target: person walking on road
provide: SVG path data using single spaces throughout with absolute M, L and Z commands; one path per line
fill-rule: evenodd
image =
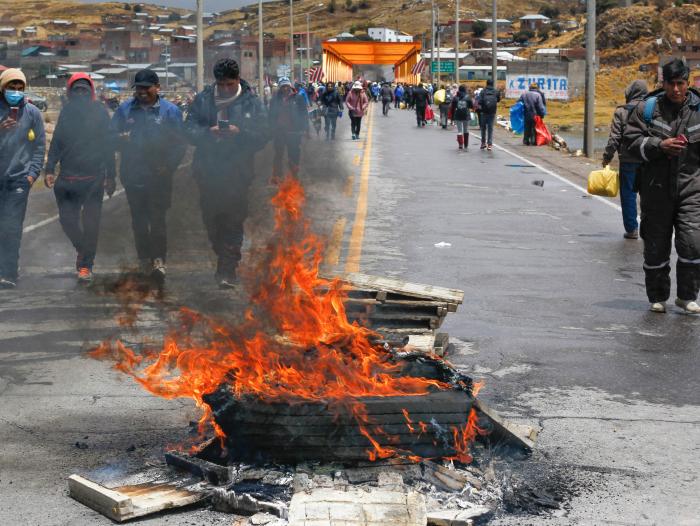
M 39 176 L 44 162 L 45 144 L 45 134 L 42 114 L 38 108 L 26 101 L 24 93 L 27 83 L 25 75 L 19 69 L 9 68 L 0 75 L 0 288 L 15 288 L 18 280 L 19 260 L 19 253 L 29 192 L 33 184 Z
M 347 96 L 346 101 L 346 105 L 348 109 L 351 123 L 351 129 L 352 139 L 356 140 L 360 138 L 361 124 L 362 118 L 369 107 L 369 99 L 366 92 L 359 81 L 356 81 Z
M 92 280 L 92 272 L 97 246 L 104 191 L 111 197 L 115 190 L 115 166 L 113 138 L 110 127 L 110 118 L 106 107 L 95 99 L 94 83 L 87 73 L 75 73 L 67 82 L 67 103 L 61 110 L 50 147 L 45 172 L 45 180 L 47 188 L 53 188 L 58 208 L 60 224 L 76 251 L 76 268 L 78 282 L 88 282 Z M 60 164 L 60 175 L 56 178 L 55 169 Z
M 182 114 L 179 108 L 159 95 L 160 88 L 159 77 L 152 69 L 142 69 L 135 75 L 134 96 L 120 105 L 111 119 L 113 130 L 118 136 L 118 149 L 121 154 L 120 176 L 130 208 L 135 245 L 141 271 L 160 283 L 166 278 L 167 234 L 166 216 L 171 203 L 173 176 L 185 153 L 182 134 Z
M 479 122 L 480 126 L 481 140 L 480 150 L 487 149 L 492 152 L 493 144 L 493 133 L 497 110 L 498 103 L 500 102 L 500 94 L 494 87 L 493 80 L 488 80 L 485 88 L 483 88 L 479 94 L 479 100 L 478 105 L 481 115 Z
M 393 92 L 391 87 L 388 83 L 384 83 L 380 91 L 380 97 L 382 101 L 382 107 L 383 115 L 386 116 L 388 115 L 391 104 L 394 98 Z
M 460 85 L 457 92 L 457 96 L 452 101 L 451 110 L 453 119 L 457 127 L 457 141 L 459 150 L 468 150 L 469 140 L 469 129 L 470 111 L 473 107 L 473 102 L 464 85 Z
M 440 119 L 440 125 L 442 129 L 447 129 L 453 96 L 451 90 L 441 86 L 441 88 L 435 92 L 434 99 L 438 104 Z
M 396 109 L 400 109 L 400 105 L 403 101 L 404 93 L 404 88 L 403 86 L 400 82 L 396 87 L 394 91 L 394 108 Z
M 419 84 L 413 89 L 413 100 L 415 107 L 417 126 L 420 127 L 425 127 L 426 123 L 425 115 L 427 106 L 430 104 L 431 97 L 429 91 Z
M 603 167 L 608 166 L 612 161 L 617 151 L 620 163 L 620 194 L 624 227 L 625 231 L 624 237 L 628 239 L 639 239 L 637 215 L 637 195 L 635 181 L 639 163 L 636 157 L 627 150 L 622 140 L 627 122 L 631 113 L 641 102 L 648 93 L 646 81 L 642 80 L 634 80 L 625 91 L 626 104 L 618 107 L 615 111 L 611 125 L 609 139 L 603 155 Z
M 309 124 L 307 107 L 304 97 L 292 88 L 292 84 L 288 78 L 284 77 L 279 80 L 279 92 L 271 99 L 269 113 L 269 128 L 273 133 L 274 158 L 273 163 L 273 177 L 280 179 L 283 174 L 283 160 L 286 149 L 288 159 L 289 170 L 295 177 L 298 173 L 300 162 L 302 137 L 308 132 Z
M 543 117 L 545 114 L 545 110 L 542 98 L 537 89 L 538 87 L 536 83 L 533 83 L 527 92 L 523 93 L 519 99 L 519 102 L 522 102 L 524 107 L 524 131 L 523 144 L 527 146 L 536 146 L 535 116 Z M 483 108 L 482 113 L 483 116 Z
M 320 99 L 324 114 L 326 140 L 335 140 L 336 127 L 338 118 L 342 117 L 343 105 L 342 96 L 341 96 L 333 83 L 329 82 L 327 85 L 326 89 Z
M 244 237 L 244 223 L 248 214 L 248 189 L 254 177 L 255 154 L 268 143 L 267 119 L 263 105 L 246 81 L 240 78 L 239 64 L 234 60 L 227 58 L 217 60 L 213 71 L 215 82 L 198 94 L 190 109 L 185 125 L 188 136 L 195 147 L 192 170 L 199 188 L 202 216 L 210 242 L 217 257 L 216 280 L 220 288 L 235 288 L 237 266 L 241 258 L 241 249 Z
M 670 294 L 671 247 L 675 232 L 677 292 L 676 305 L 688 313 L 700 314 L 700 306 L 697 301 L 700 284 L 700 170 L 700 93 L 689 86 L 689 69 L 681 59 L 674 59 L 663 66 L 663 87 L 651 93 L 632 111 L 624 132 L 624 142 L 628 152 L 636 157 L 641 163 L 636 182 L 641 200 L 641 236 L 644 241 L 644 265 L 646 292 L 653 312 L 664 313 Z
M 407 109 L 412 110 L 414 109 L 415 102 L 414 99 L 414 94 L 415 86 L 411 85 L 409 85 L 406 89 L 404 96 L 406 104 Z

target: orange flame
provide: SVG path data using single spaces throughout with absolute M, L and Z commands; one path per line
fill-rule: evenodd
M 324 244 L 313 232 L 303 214 L 305 198 L 303 189 L 297 179 L 286 177 L 272 201 L 275 217 L 275 230 L 264 251 L 252 259 L 258 263 L 243 269 L 242 275 L 251 303 L 241 324 L 231 326 L 186 308 L 180 310 L 177 326 L 168 333 L 161 348 L 143 350 L 137 353 L 118 340 L 105 342 L 89 354 L 93 357 L 114 360 L 116 369 L 132 377 L 152 394 L 166 398 L 191 397 L 202 411 L 199 428 L 203 434 L 206 424 L 212 425 L 217 436 L 223 438 L 225 432 L 214 423 L 211 409 L 202 398 L 226 383 L 235 396 L 253 395 L 264 401 L 330 401 L 334 409 L 352 415 L 373 449 L 367 452 L 371 459 L 388 458 L 397 452 L 381 445 L 372 435 L 383 432 L 371 423 L 365 407 L 357 398 L 372 396 L 395 396 L 424 395 L 435 389 L 447 389 L 451 387 L 436 380 L 398 376 L 399 366 L 391 362 L 386 351 L 372 343 L 374 332 L 348 321 L 343 302 L 347 293 L 339 280 L 331 281 L 318 277 Z M 466 450 L 467 427 L 459 436 L 459 452 Z M 427 429 L 424 423 L 418 422 L 422 433 Z M 404 412 L 410 429 L 412 423 Z

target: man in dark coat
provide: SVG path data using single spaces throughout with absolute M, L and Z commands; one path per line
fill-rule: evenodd
M 394 98 L 393 91 L 391 87 L 388 83 L 384 83 L 381 88 L 379 95 L 382 101 L 382 107 L 383 115 L 386 116 L 388 115 L 390 106 Z
M 537 84 L 533 84 L 528 91 L 522 94 L 519 101 L 523 103 L 524 109 L 524 123 L 525 127 L 524 131 L 523 142 L 526 146 L 536 146 L 535 116 L 543 117 L 545 114 L 545 109 L 542 97 L 537 90 Z
M 221 288 L 235 287 L 236 269 L 241 257 L 245 221 L 248 213 L 248 190 L 254 175 L 255 154 L 268 143 L 267 118 L 262 104 L 247 82 L 240 78 L 239 67 L 235 60 L 225 58 L 217 61 L 214 67 L 215 84 L 207 87 L 197 96 L 191 106 L 185 126 L 188 134 L 196 149 L 193 161 L 193 173 L 199 187 L 202 216 L 213 249 L 217 256 L 216 280 Z
M 67 103 L 60 113 L 49 151 L 45 172 L 46 186 L 54 189 L 61 225 L 77 253 L 76 263 L 77 279 L 82 282 L 92 281 L 92 272 L 97 246 L 104 190 L 111 197 L 115 190 L 115 166 L 113 136 L 111 132 L 109 113 L 103 103 L 96 101 L 93 81 L 87 73 L 75 73 L 67 82 Z M 55 170 L 60 165 L 60 175 L 56 179 Z
M 488 152 L 492 150 L 493 142 L 493 132 L 497 111 L 497 106 L 500 101 L 500 93 L 494 87 L 493 79 L 487 81 L 486 87 L 479 92 L 479 99 L 478 104 L 480 115 L 481 150 L 488 148 Z
M 301 144 L 303 135 L 307 133 L 309 127 L 308 106 L 304 95 L 292 87 L 291 81 L 284 76 L 278 83 L 279 89 L 271 99 L 269 111 L 269 127 L 273 136 L 274 155 L 273 166 L 273 175 L 279 179 L 283 174 L 283 157 L 286 149 L 290 171 L 294 176 L 298 174 L 301 152 Z
M 670 272 L 672 242 L 675 234 L 675 246 L 678 258 L 676 267 L 677 285 L 676 305 L 688 313 L 700 314 L 700 307 L 697 302 L 700 285 L 700 171 L 700 93 L 689 87 L 689 69 L 681 59 L 673 59 L 663 67 L 663 88 L 653 92 L 632 111 L 624 133 L 624 142 L 627 149 L 641 164 L 636 180 L 641 200 L 641 236 L 644 241 L 644 268 L 647 295 L 653 312 L 665 313 L 671 287 Z
M 425 114 L 426 109 L 430 102 L 430 93 L 420 84 L 413 89 L 413 101 L 415 106 L 416 118 L 418 127 L 423 127 L 426 125 Z
M 323 113 L 325 122 L 325 130 L 326 140 L 335 140 L 335 136 L 337 120 L 341 115 L 343 110 L 343 98 L 332 82 L 328 82 L 326 88 L 326 89 L 320 98 L 320 102 L 323 109 Z
M 637 193 L 635 189 L 635 181 L 639 163 L 636 157 L 629 152 L 622 141 L 625 128 L 631 112 L 646 96 L 648 92 L 646 82 L 642 80 L 634 80 L 625 91 L 626 104 L 618 107 L 615 111 L 611 125 L 609 139 L 603 155 L 603 167 L 608 166 L 613 159 L 616 151 L 619 155 L 620 167 L 620 194 L 625 232 L 624 237 L 628 239 L 638 239 L 637 202 Z

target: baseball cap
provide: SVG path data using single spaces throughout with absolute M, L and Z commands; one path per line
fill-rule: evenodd
M 134 85 L 136 87 L 150 87 L 159 84 L 159 78 L 157 74 L 152 70 L 148 69 L 144 69 L 137 72 L 135 76 Z

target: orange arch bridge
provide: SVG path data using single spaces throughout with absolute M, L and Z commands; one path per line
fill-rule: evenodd
M 327 41 L 322 43 L 323 51 L 323 63 L 324 81 L 328 82 L 349 81 L 353 80 L 353 65 L 372 64 L 393 65 L 396 82 L 420 83 L 420 73 L 414 73 L 416 64 L 420 61 L 421 44 L 417 42 L 406 43 L 402 42 L 341 41 Z

